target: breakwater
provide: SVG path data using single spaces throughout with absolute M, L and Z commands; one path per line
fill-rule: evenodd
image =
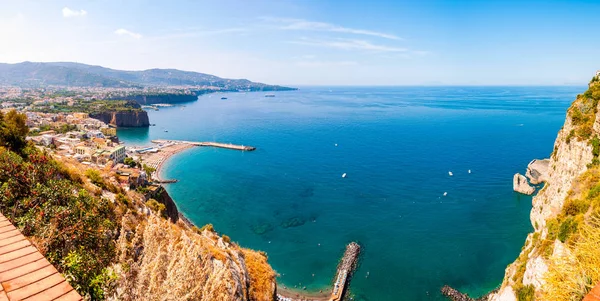
M 212 147 L 230 149 L 234 150 L 247 151 L 252 151 L 256 150 L 256 147 L 250 146 L 232 144 L 228 143 L 210 142 L 198 142 L 188 141 L 166 140 L 152 140 L 152 143 L 161 144 L 165 144 L 174 143 L 181 144 L 181 143 L 190 145 L 194 146 L 207 147 Z
M 339 301 L 343 300 L 349 286 L 352 275 L 357 265 L 360 252 L 360 246 L 355 242 L 351 242 L 346 247 L 346 249 L 338 265 L 336 275 L 334 279 L 333 287 L 330 295 L 323 295 L 313 296 L 308 294 L 304 294 L 286 289 L 278 291 L 277 300 L 280 301 L 297 301 L 301 300 L 320 301 Z
M 360 247 L 356 242 L 352 242 L 346 246 L 346 250 L 338 266 L 336 278 L 330 301 L 338 301 L 343 300 L 344 295 L 349 285 L 352 274 L 356 267 L 360 251 Z

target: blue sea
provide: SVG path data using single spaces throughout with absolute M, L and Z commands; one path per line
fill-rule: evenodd
M 277 92 L 273 98 L 264 97 L 265 93 L 218 93 L 200 96 L 197 101 L 149 112 L 150 121 L 157 125 L 146 129 L 118 129 L 119 138 L 129 144 L 146 145 L 152 139 L 172 139 L 227 142 L 258 147 L 255 152 L 246 152 L 209 148 L 192 148 L 173 157 L 163 169 L 163 177 L 178 179 L 178 183 L 168 185 L 167 189 L 183 213 L 198 226 L 212 222 L 216 230 L 245 247 L 267 251 L 272 266 L 280 274 L 279 285 L 316 291 L 330 287 L 337 265 L 347 243 L 357 240 L 363 248 L 360 263 L 350 286 L 355 300 L 445 300 L 438 291 L 446 283 L 475 297 L 484 294 L 501 283 L 506 266 L 517 257 L 527 235 L 532 229 L 529 219 L 532 198 L 512 192 L 512 175 L 524 171 L 530 159 L 550 157 L 557 132 L 563 124 L 567 107 L 585 87 L 304 87 L 297 91 Z

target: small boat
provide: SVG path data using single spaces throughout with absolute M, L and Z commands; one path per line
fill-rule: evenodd
M 164 132 L 168 132 L 168 130 L 164 130 Z
M 275 94 L 266 94 L 265 97 L 275 97 Z
M 226 100 L 228 98 L 226 97 L 221 97 L 221 100 Z
M 336 148 L 338 145 L 336 142 L 335 144 Z
M 342 178 L 346 178 L 347 174 L 345 173 L 343 173 L 342 176 Z
M 447 196 L 447 192 L 445 192 L 444 191 L 443 196 Z
M 448 172 L 449 176 L 453 176 L 453 173 L 450 171 Z
M 468 171 L 469 175 L 471 172 L 470 168 Z

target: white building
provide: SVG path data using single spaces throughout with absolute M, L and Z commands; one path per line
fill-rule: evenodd
M 110 151 L 110 159 L 117 163 L 123 162 L 124 159 L 126 155 L 125 149 L 125 145 L 121 145 L 114 148 Z
M 95 130 L 91 131 L 88 131 L 86 134 L 87 137 L 90 138 L 105 138 L 104 134 L 101 131 Z

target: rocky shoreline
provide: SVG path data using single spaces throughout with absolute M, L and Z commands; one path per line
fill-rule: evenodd
M 526 175 L 523 175 L 517 172 L 513 177 L 513 190 L 522 194 L 531 195 L 535 193 L 536 189 L 535 185 L 540 184 L 547 181 L 548 175 L 548 169 L 550 161 L 549 159 L 534 159 L 527 165 Z
M 466 294 L 462 293 L 459 291 L 447 285 L 445 285 L 441 290 L 442 295 L 446 296 L 449 299 L 453 301 L 487 301 L 489 297 L 493 294 L 497 292 L 497 290 L 495 290 L 479 298 L 472 298 Z

